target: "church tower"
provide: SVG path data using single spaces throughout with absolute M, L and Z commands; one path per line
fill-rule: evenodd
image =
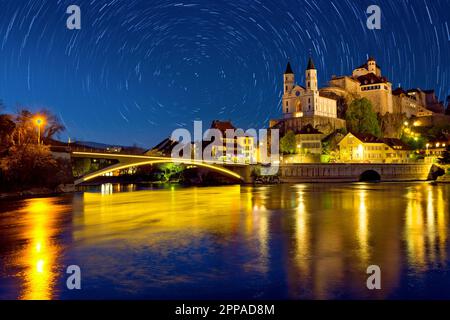
M 376 63 L 375 59 L 372 57 L 371 56 L 368 60 L 367 65 L 367 70 L 372 73 L 375 74 L 377 74 L 377 70 Z
M 293 72 L 289 61 L 287 64 L 286 70 L 284 74 L 284 94 L 287 94 L 291 92 L 294 87 L 295 80 L 295 76 Z
M 306 90 L 309 91 L 316 91 L 318 90 L 317 77 L 317 71 L 314 65 L 314 63 L 311 57 L 310 56 L 308 63 L 308 65 L 306 71 Z

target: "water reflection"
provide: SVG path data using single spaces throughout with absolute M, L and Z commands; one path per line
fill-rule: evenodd
M 366 190 L 362 189 L 357 194 L 359 204 L 358 208 L 359 208 L 357 215 L 356 213 L 357 221 L 357 239 L 359 247 L 359 252 L 362 265 L 368 265 L 369 257 L 369 251 L 368 242 L 369 238 L 368 227 L 368 212 L 366 204 L 367 192 Z
M 380 298 L 420 296 L 420 290 L 435 288 L 438 297 L 450 299 L 450 281 L 442 271 L 448 272 L 448 222 L 450 186 L 421 183 L 404 184 L 311 184 L 260 186 L 233 186 L 190 188 L 171 186 L 155 190 L 141 190 L 136 186 L 103 185 L 93 192 L 88 191 L 72 196 L 64 205 L 59 197 L 18 201 L 18 208 L 0 213 L 1 261 L 7 273 L 0 274 L 0 283 L 12 276 L 21 286 L 16 296 L 25 299 L 71 298 L 71 294 L 57 284 L 65 275 L 62 266 L 74 263 L 80 265 L 83 271 L 83 298 L 290 298 L 294 299 L 309 298 L 321 299 L 338 298 Z M 366 287 L 366 268 L 372 264 L 380 265 L 382 272 L 382 291 L 369 291 Z M 0 284 L 0 298 L 13 296 L 15 286 L 3 291 Z
M 13 241 L 13 246 L 14 250 L 6 253 L 2 262 L 5 266 L 5 273 L 0 276 L 11 277 L 19 280 L 19 286 L 20 290 L 15 294 L 7 296 L 13 298 L 40 300 L 50 299 L 54 297 L 54 293 L 55 285 L 58 275 L 60 247 L 56 242 L 54 238 L 59 231 L 57 226 L 60 213 L 64 211 L 65 207 L 56 203 L 56 199 L 44 198 L 36 199 L 24 200 L 22 207 L 12 214 L 10 212 L 0 213 L 1 217 L 1 223 L 0 227 L 2 236 L 7 236 L 9 241 Z M 16 228 L 13 230 L 7 230 L 12 228 Z
M 424 185 L 419 188 L 411 188 L 406 196 L 408 200 L 406 212 L 406 220 L 405 231 L 407 243 L 408 257 L 413 271 L 417 273 L 422 272 L 433 266 L 438 266 L 445 262 L 447 249 L 446 246 L 447 240 L 448 226 L 447 222 L 448 216 L 448 204 L 444 197 L 442 189 L 436 189 L 429 185 Z

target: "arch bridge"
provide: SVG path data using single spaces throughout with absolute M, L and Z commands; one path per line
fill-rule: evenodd
M 208 169 L 212 171 L 220 173 L 237 181 L 238 182 L 245 182 L 249 179 L 248 169 L 249 165 L 243 164 L 219 164 L 212 162 L 178 158 L 137 155 L 114 153 L 87 152 L 72 151 L 71 156 L 73 158 L 79 158 L 102 159 L 116 160 L 119 162 L 83 176 L 75 180 L 74 184 L 77 185 L 103 175 L 119 170 L 146 165 L 165 163 L 177 163 L 191 165 Z

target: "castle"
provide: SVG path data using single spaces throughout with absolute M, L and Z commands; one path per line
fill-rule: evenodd
M 304 126 L 309 125 L 327 134 L 346 126 L 345 120 L 341 119 L 343 116 L 342 105 L 348 105 L 356 98 L 366 98 L 371 101 L 374 111 L 382 116 L 386 114 L 403 114 L 407 117 L 431 117 L 435 115 L 444 113 L 444 105 L 436 98 L 434 90 L 411 89 L 406 91 L 401 88 L 392 90 L 392 84 L 386 77 L 382 76 L 381 68 L 371 56 L 364 64 L 354 69 L 351 75 L 339 76 L 333 76 L 327 87 L 319 89 L 317 82 L 317 70 L 310 56 L 305 73 L 305 87 L 295 83 L 295 76 L 289 61 L 282 79 L 284 83 L 282 101 L 282 108 L 283 118 L 270 121 L 270 128 L 279 128 L 282 135 L 289 130 L 299 132 Z

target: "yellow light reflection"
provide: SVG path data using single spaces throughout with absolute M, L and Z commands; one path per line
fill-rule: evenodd
M 111 238 L 122 238 L 141 239 L 147 242 L 158 241 L 162 232 L 179 231 L 200 232 L 204 229 L 210 229 L 222 232 L 230 228 L 235 228 L 238 223 L 235 219 L 241 210 L 245 210 L 246 204 L 241 201 L 240 185 L 212 187 L 201 187 L 197 193 L 196 188 L 178 189 L 144 190 L 133 192 L 112 193 L 107 196 L 101 193 L 84 192 L 81 202 L 83 214 L 76 217 L 74 222 L 83 227 L 74 231 L 74 238 L 96 241 L 101 240 L 107 241 Z M 198 205 L 192 206 L 192 198 L 196 199 Z M 158 234 L 157 238 L 149 236 L 153 232 Z
M 436 195 L 436 204 L 437 224 L 436 228 L 437 228 L 438 243 L 439 261 L 437 262 L 444 263 L 447 258 L 447 246 L 446 248 L 448 233 L 448 214 L 449 212 L 448 197 L 444 195 L 442 187 L 437 190 Z
M 361 189 L 358 194 L 359 201 L 358 212 L 356 215 L 357 219 L 357 240 L 358 242 L 361 261 L 363 265 L 367 265 L 367 262 L 369 258 L 369 249 L 368 242 L 369 238 L 368 225 L 368 216 L 366 202 L 366 196 L 367 198 L 366 190 Z
M 408 258 L 415 269 L 420 272 L 432 267 L 445 263 L 447 254 L 448 212 L 448 205 L 446 202 L 448 198 L 445 194 L 443 186 L 422 185 L 413 189 L 408 194 L 408 202 L 406 216 L 406 237 L 408 253 Z
M 434 205 L 433 190 L 433 186 L 429 185 L 428 187 L 427 194 L 426 218 L 426 225 L 427 237 L 429 244 L 430 249 L 435 247 L 436 234 L 435 233 L 435 212 Z M 435 250 L 429 250 L 429 253 L 431 261 L 435 261 Z
M 297 194 L 298 200 L 298 206 L 296 210 L 296 255 L 297 259 L 296 259 L 299 270 L 304 278 L 309 276 L 310 272 L 309 261 L 310 249 L 310 245 L 308 227 L 308 213 L 306 212 L 304 196 L 304 186 L 298 186 L 298 190 Z
M 419 270 L 423 270 L 425 266 L 425 245 L 423 213 L 421 203 L 422 199 L 420 191 L 419 193 L 415 188 L 410 190 L 407 195 L 408 201 L 406 211 L 406 240 L 407 244 L 408 258 L 414 268 Z
M 18 264 L 24 268 L 24 281 L 22 293 L 19 298 L 29 300 L 44 300 L 51 299 L 56 276 L 54 271 L 55 261 L 60 249 L 50 240 L 54 233 L 54 218 L 61 210 L 61 205 L 54 204 L 52 199 L 46 198 L 29 200 L 26 207 L 20 212 L 27 226 L 23 236 L 29 239 L 29 243 L 22 251 L 18 253 Z

